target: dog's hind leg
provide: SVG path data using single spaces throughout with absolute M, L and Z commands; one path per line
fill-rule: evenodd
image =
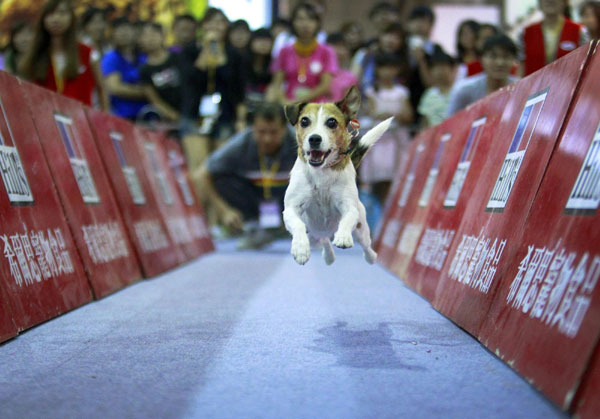
M 322 254 L 326 264 L 331 265 L 335 260 L 335 254 L 331 243 L 329 238 L 324 238 L 320 240 L 320 244 L 322 247 Z
M 372 249 L 371 244 L 370 230 L 368 225 L 366 221 L 366 217 L 362 215 L 366 213 L 364 211 L 358 211 L 362 213 L 356 228 L 353 233 L 355 239 L 363 249 L 363 254 L 365 259 L 369 264 L 373 264 L 377 257 L 377 253 Z

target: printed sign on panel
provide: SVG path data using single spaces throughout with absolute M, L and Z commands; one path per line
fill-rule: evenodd
M 96 204 L 101 202 L 95 185 L 87 162 L 79 146 L 77 137 L 73 128 L 73 123 L 72 119 L 64 115 L 58 114 L 54 115 L 63 144 L 68 155 L 71 166 L 84 202 L 90 204 Z
M 548 93 L 548 88 L 535 94 L 529 98 L 525 105 L 518 123 L 517 128 L 512 140 L 486 208 L 488 210 L 496 210 L 500 211 L 504 209 L 509 198 L 520 168 L 534 131 Z

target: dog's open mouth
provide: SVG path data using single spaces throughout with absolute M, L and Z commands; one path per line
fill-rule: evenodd
M 320 150 L 311 150 L 307 153 L 309 157 L 309 164 L 316 167 L 322 165 L 325 160 L 329 155 L 331 152 L 331 150 L 325 151 L 327 152 Z

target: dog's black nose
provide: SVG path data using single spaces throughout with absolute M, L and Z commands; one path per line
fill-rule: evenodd
M 322 141 L 322 137 L 319 135 L 313 134 L 315 135 L 311 135 L 308 140 L 311 148 L 318 148 L 320 145 Z

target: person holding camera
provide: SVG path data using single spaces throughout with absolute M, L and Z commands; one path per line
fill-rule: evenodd
M 229 22 L 222 10 L 215 8 L 208 8 L 201 22 L 202 39 L 199 44 L 194 43 L 185 46 L 180 55 L 182 64 L 183 88 L 181 115 L 181 124 L 184 149 L 188 166 L 192 171 L 201 166 L 206 157 L 235 133 L 244 130 L 246 126 L 245 86 L 246 82 L 242 56 L 225 42 Z
M 182 52 L 182 57 L 186 63 L 182 115 L 188 122 L 188 132 L 191 123 L 201 123 L 201 132 L 209 137 L 212 143 L 222 141 L 230 137 L 233 133 L 243 130 L 246 126 L 246 111 L 244 103 L 245 82 L 242 58 L 235 50 L 226 44 L 226 37 L 229 21 L 223 12 L 216 8 L 209 8 L 204 15 L 201 26 L 203 35 L 201 45 L 188 45 Z

